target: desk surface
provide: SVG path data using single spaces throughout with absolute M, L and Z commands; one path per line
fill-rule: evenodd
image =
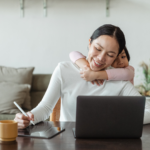
M 92 150 L 90 149 L 95 150 L 150 150 L 150 125 L 144 125 L 142 138 L 140 139 L 75 139 L 72 132 L 72 128 L 76 125 L 75 124 L 74 122 L 53 122 L 54 124 L 54 126 L 61 127 L 59 126 L 65 127 L 66 130 L 60 134 L 51 139 L 41 139 L 33 138 L 21 137 L 17 137 L 17 142 L 13 144 L 8 145 L 0 144 L 0 150 L 51 150 Z

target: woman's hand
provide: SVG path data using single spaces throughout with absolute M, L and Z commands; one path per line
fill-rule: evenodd
M 30 121 L 30 120 L 34 121 L 34 116 L 31 112 L 27 112 L 28 117 L 24 115 L 21 113 L 17 113 L 15 117 L 14 121 L 18 122 L 18 129 L 23 129 L 27 127 L 28 125 L 29 127 Z

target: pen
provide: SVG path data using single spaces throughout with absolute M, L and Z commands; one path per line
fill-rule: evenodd
M 21 108 L 14 100 L 14 103 L 19 110 L 26 116 L 28 117 L 28 116 Z M 33 121 L 29 121 L 34 125 L 35 125 Z

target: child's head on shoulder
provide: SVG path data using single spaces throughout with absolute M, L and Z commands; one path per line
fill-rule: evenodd
M 130 57 L 129 53 L 126 47 L 124 49 L 118 56 L 115 60 L 112 65 L 112 67 L 117 68 L 124 68 L 128 66 L 129 65 Z

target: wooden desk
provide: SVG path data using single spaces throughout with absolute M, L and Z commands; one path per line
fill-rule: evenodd
M 54 125 L 59 127 L 61 126 L 65 127 L 66 130 L 60 134 L 51 139 L 41 139 L 33 138 L 21 137 L 17 137 L 17 142 L 13 144 L 8 145 L 4 145 L 0 144 L 0 150 L 92 150 L 90 149 L 95 150 L 150 150 L 150 125 L 144 125 L 142 138 L 140 139 L 75 139 L 72 132 L 72 128 L 76 125 L 75 124 L 74 122 L 54 122 Z

